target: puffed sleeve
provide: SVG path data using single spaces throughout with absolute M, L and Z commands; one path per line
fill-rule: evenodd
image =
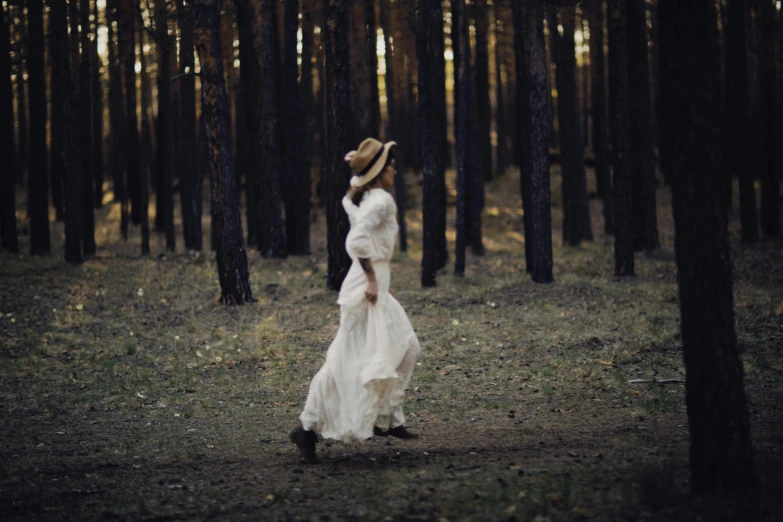
M 374 252 L 377 256 L 378 248 L 374 248 L 375 237 L 375 232 L 383 221 L 388 218 L 390 214 L 393 210 L 389 202 L 393 203 L 393 199 L 387 193 L 383 193 L 384 197 L 369 198 L 361 204 L 361 214 L 355 224 L 351 229 L 346 240 L 346 250 L 350 256 L 361 259 L 366 258 L 372 258 Z

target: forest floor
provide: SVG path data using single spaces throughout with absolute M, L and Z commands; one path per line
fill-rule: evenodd
M 137 228 L 126 243 L 119 240 L 118 205 L 112 204 L 97 212 L 98 256 L 77 267 L 62 262 L 63 224 L 53 224 L 55 253 L 50 259 L 0 254 L 0 518 L 7 520 L 513 520 L 558 521 L 781 520 L 783 509 L 783 261 L 780 241 L 740 248 L 736 215 L 732 220 L 736 328 L 743 359 L 760 489 L 744 496 L 689 497 L 688 433 L 683 384 L 632 383 L 636 379 L 684 379 L 669 191 L 658 189 L 660 251 L 636 256 L 636 277 L 614 278 L 612 241 L 604 236 L 600 200 L 591 199 L 592 227 L 597 239 L 578 248 L 562 247 L 559 175 L 553 176 L 554 284 L 535 285 L 525 273 L 518 173 L 488 183 L 484 217 L 486 256 L 470 255 L 465 277 L 454 277 L 451 265 L 439 275 L 436 289 L 419 287 L 421 211 L 408 211 L 410 250 L 395 255 L 391 290 L 406 309 L 423 346 L 405 406 L 409 427 L 422 436 L 411 442 L 375 438 L 361 444 L 319 443 L 320 465 L 306 466 L 287 437 L 304 403 L 308 387 L 339 325 L 335 293 L 326 289 L 325 225 L 322 213 L 313 225 L 313 256 L 269 261 L 249 250 L 251 284 L 257 302 L 232 309 L 216 302 L 219 292 L 213 253 L 165 252 L 162 236 L 153 236 L 153 256 L 141 258 Z

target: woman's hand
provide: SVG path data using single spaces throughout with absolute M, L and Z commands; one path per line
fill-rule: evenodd
M 378 287 L 377 282 L 374 278 L 368 281 L 367 289 L 365 290 L 365 295 L 368 301 L 372 304 L 376 304 L 378 296 Z

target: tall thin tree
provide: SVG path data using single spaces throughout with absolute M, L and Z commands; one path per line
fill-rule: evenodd
M 2 195 L 0 202 L 0 246 L 7 251 L 14 253 L 19 253 L 17 227 L 15 211 L 16 207 L 15 196 L 15 167 L 13 97 L 13 90 L 11 76 L 10 51 L 10 34 L 5 5 L 0 5 L 0 124 L 2 139 L 0 143 L 0 154 L 5 158 L 6 164 L 0 175 L 0 184 Z
M 370 135 L 380 137 L 381 116 L 378 83 L 377 27 L 376 12 L 376 0 L 365 0 L 366 32 L 366 44 L 365 49 L 368 54 L 369 62 L 370 106 L 370 121 L 369 125 Z
M 93 142 L 93 167 L 94 187 L 93 191 L 94 201 L 94 208 L 99 209 L 103 207 L 103 185 L 105 172 L 104 161 L 104 128 L 103 119 L 104 115 L 103 102 L 103 90 L 102 73 L 103 59 L 99 52 L 99 31 L 100 23 L 98 1 L 93 0 L 93 8 L 94 30 L 91 41 L 90 54 L 92 61 L 92 75 L 91 82 L 92 92 Z
M 505 26 L 502 17 L 502 0 L 495 0 L 494 4 L 495 32 L 495 94 L 496 101 L 495 108 L 495 123 L 497 138 L 495 172 L 497 176 L 504 174 L 508 166 L 508 148 L 506 126 L 506 112 L 505 89 L 503 79 L 505 44 L 505 36 L 509 28 Z
M 491 119 L 491 108 L 489 92 L 489 26 L 487 0 L 473 0 L 473 14 L 475 29 L 475 82 L 476 104 L 476 130 L 478 166 L 480 174 L 484 180 L 492 180 L 494 172 L 492 168 Z
M 17 177 L 21 181 L 28 168 L 29 152 L 29 137 L 28 88 L 29 82 L 24 79 L 30 77 L 25 74 L 25 62 L 29 52 L 27 27 L 24 2 L 20 2 L 16 9 L 18 16 L 18 22 L 14 28 L 15 38 L 20 51 L 16 69 L 17 91 L 17 124 L 18 168 Z M 29 209 L 30 200 L 28 201 L 28 213 Z
M 420 0 L 415 4 L 416 26 L 416 44 L 419 68 L 418 90 L 419 94 L 419 113 L 423 170 L 422 208 L 423 248 L 421 271 L 421 283 L 423 287 L 432 287 L 436 285 L 436 272 L 438 268 L 438 253 L 437 230 L 440 201 L 440 193 L 438 185 L 438 157 L 440 153 L 437 125 L 437 115 L 434 105 L 435 96 L 431 72 L 431 67 L 434 61 L 434 47 L 431 42 L 430 32 L 434 24 L 442 21 L 433 20 L 434 4 L 441 0 Z
M 124 215 L 123 193 L 124 189 L 124 142 L 123 137 L 126 127 L 123 116 L 124 112 L 122 89 L 122 64 L 119 53 L 119 37 L 118 32 L 115 28 L 119 21 L 118 16 L 119 0 L 107 0 L 105 13 L 107 18 L 107 51 L 109 82 L 108 96 L 109 116 L 110 150 L 109 168 L 110 168 L 113 187 L 114 201 L 121 203 L 121 222 Z M 127 233 L 123 233 L 123 237 L 127 237 Z
M 261 169 L 259 196 L 258 248 L 262 256 L 268 258 L 284 258 L 287 254 L 281 204 L 281 184 L 283 177 L 283 161 L 280 146 L 279 103 L 279 82 L 280 74 L 279 43 L 277 27 L 276 4 L 275 0 L 251 0 L 250 4 L 253 11 L 254 47 L 259 60 L 261 81 L 260 92 L 258 139 L 260 147 L 256 149 L 261 156 L 257 158 L 257 166 Z
M 629 125 L 627 42 L 626 0 L 608 0 L 609 51 L 609 78 L 612 149 L 614 220 L 615 229 L 614 254 L 615 260 L 615 276 L 634 276 L 634 259 L 630 167 L 629 150 L 630 152 Z
M 61 126 L 62 145 L 60 151 L 62 162 L 62 175 L 64 190 L 65 216 L 65 261 L 76 265 L 83 261 L 81 236 L 82 232 L 81 220 L 83 215 L 81 211 L 84 202 L 82 198 L 82 180 L 79 120 L 79 108 L 74 99 L 71 66 L 70 45 L 78 45 L 78 41 L 69 41 L 66 2 L 60 1 L 52 4 L 50 16 L 51 37 L 58 52 L 52 57 L 60 62 L 58 69 L 59 74 L 57 78 L 53 78 L 53 89 L 59 90 L 58 99 L 60 103 L 52 108 L 61 113 L 55 121 Z
M 92 95 L 91 50 L 92 44 L 90 40 L 91 27 L 90 16 L 91 12 L 89 0 L 80 0 L 79 8 L 80 28 L 79 40 L 80 44 L 79 87 L 79 97 L 81 120 L 80 124 L 81 136 L 83 199 L 85 203 L 82 207 L 83 216 L 82 221 L 83 228 L 82 232 L 83 252 L 85 256 L 93 256 L 96 252 L 95 236 L 94 199 L 94 143 L 93 138 Z
M 47 117 L 47 104 L 45 88 L 44 42 L 43 0 L 28 0 L 28 68 L 30 111 L 30 137 L 29 160 L 28 193 L 30 216 L 30 250 L 32 255 L 49 255 L 51 251 L 48 208 L 47 141 L 46 137 Z
M 447 222 L 447 212 L 446 169 L 450 162 L 450 148 L 447 136 L 447 105 L 445 67 L 445 49 L 444 20 L 442 2 L 437 2 L 432 5 L 433 10 L 432 15 L 433 24 L 430 32 L 433 60 L 430 67 L 432 84 L 434 95 L 434 107 L 437 123 L 436 127 L 439 152 L 437 159 L 437 167 L 438 189 L 441 203 L 438 209 L 438 223 L 436 232 L 437 250 L 437 268 L 444 268 L 448 262 L 448 249 L 446 236 Z
M 285 182 L 286 246 L 290 255 L 310 255 L 310 225 L 309 221 L 310 209 L 310 174 L 305 168 L 304 156 L 305 132 L 303 108 L 298 81 L 297 48 L 297 33 L 299 29 L 299 0 L 286 0 L 285 5 L 283 29 L 282 94 L 283 111 L 281 120 L 282 138 L 286 169 Z
M 63 179 L 62 138 L 63 127 L 61 106 L 60 91 L 57 87 L 57 80 L 60 74 L 61 61 L 59 57 L 60 53 L 67 52 L 67 47 L 60 48 L 56 39 L 52 36 L 48 39 L 49 47 L 49 63 L 51 74 L 51 102 L 49 164 L 49 179 L 52 197 L 52 205 L 55 211 L 55 220 L 64 222 L 65 216 L 65 205 L 63 193 L 64 188 Z M 52 13 L 50 9 L 50 26 L 52 23 Z
M 551 234 L 550 188 L 549 167 L 549 139 L 546 42 L 544 37 L 543 24 L 545 16 L 545 4 L 540 0 L 527 3 L 513 2 L 514 31 L 516 60 L 519 137 L 521 144 L 520 165 L 524 211 L 525 216 L 529 216 L 525 231 L 527 269 L 535 283 L 548 283 L 553 281 L 552 268 L 553 264 Z
M 607 155 L 609 142 L 607 116 L 606 91 L 606 66 L 604 46 L 604 0 L 591 0 L 586 6 L 590 31 L 590 64 L 592 68 L 591 75 L 591 112 L 593 128 L 593 135 L 592 148 L 594 157 L 597 189 L 602 201 L 604 225 L 604 232 L 608 235 L 614 233 L 611 182 Z
M 678 33 L 663 32 L 661 40 L 661 61 L 668 73 L 662 80 L 670 83 L 670 103 L 665 109 L 676 115 L 677 133 L 673 140 L 673 203 L 675 223 L 675 250 L 678 268 L 682 339 L 686 372 L 686 401 L 690 434 L 690 460 L 692 489 L 695 494 L 744 490 L 756 483 L 750 434 L 750 418 L 743 386 L 743 366 L 737 350 L 733 304 L 731 261 L 728 231 L 728 201 L 724 196 L 729 179 L 715 175 L 721 162 L 720 112 L 715 110 L 720 97 L 718 37 L 714 2 L 710 0 L 683 2 L 675 0 L 659 0 L 660 24 L 689 28 Z
M 724 175 L 731 179 L 738 178 L 740 190 L 740 215 L 742 242 L 748 244 L 755 243 L 759 237 L 756 211 L 755 194 L 751 164 L 750 117 L 751 112 L 749 94 L 748 71 L 747 32 L 748 5 L 742 0 L 727 0 L 725 95 L 725 116 L 723 124 L 724 148 L 726 155 L 724 162 Z M 731 201 L 731 184 L 728 184 L 726 197 Z
M 367 11 L 366 2 L 362 0 L 355 0 L 350 3 L 349 11 L 350 33 L 350 42 L 349 46 L 351 59 L 349 68 L 351 96 L 352 101 L 357 110 L 353 110 L 353 125 L 350 142 L 358 142 L 373 135 L 371 125 L 372 116 L 371 103 L 370 61 L 368 49 L 367 30 Z
M 349 228 L 348 218 L 341 204 L 343 198 L 349 185 L 349 169 L 343 158 L 349 147 L 349 127 L 351 120 L 351 108 L 349 104 L 348 68 L 349 62 L 347 4 L 347 0 L 326 0 L 324 6 L 324 28 L 323 32 L 325 47 L 325 119 L 326 143 L 323 173 L 326 197 L 328 266 L 327 287 L 338 291 L 350 267 L 350 259 L 345 249 L 345 242 Z
M 141 131 L 139 144 L 140 158 L 140 170 L 139 177 L 141 194 L 140 201 L 149 202 L 149 182 L 154 163 L 153 150 L 153 125 L 151 121 L 152 90 L 151 77 L 148 65 L 147 40 L 143 17 L 139 16 L 138 47 L 140 86 L 140 105 Z M 142 242 L 142 255 L 150 254 L 149 239 L 149 220 L 147 212 L 141 215 L 142 227 L 146 227 L 146 231 L 143 235 Z
M 383 29 L 385 44 L 385 84 L 387 100 L 387 107 L 389 135 L 393 139 L 399 139 L 400 129 L 400 118 L 398 105 L 399 93 L 396 81 L 396 74 L 397 60 L 393 58 L 393 53 L 400 53 L 399 49 L 394 47 L 391 27 L 392 21 L 390 0 L 381 0 L 380 7 L 380 23 Z M 395 159 L 397 174 L 394 181 L 395 185 L 395 195 L 397 207 L 397 216 L 399 227 L 399 243 L 401 251 L 407 251 L 407 228 L 405 218 L 405 209 L 407 202 L 407 198 L 405 182 L 405 150 L 399 143 L 395 151 Z
M 778 14 L 773 0 L 760 0 L 760 21 L 762 25 L 762 53 L 761 57 L 762 75 L 762 101 L 765 121 L 763 129 L 765 158 L 760 160 L 764 162 L 761 181 L 761 228 L 766 237 L 779 237 L 781 233 L 780 206 L 780 183 L 778 179 L 778 173 L 781 167 L 781 153 L 778 148 L 781 123 L 778 117 L 778 107 L 781 103 L 780 94 L 777 89 L 777 78 L 779 74 L 776 54 L 783 54 L 783 48 L 777 49 L 776 34 L 780 30 L 778 22 Z
M 163 205 L 163 217 L 166 242 L 166 246 L 169 251 L 176 251 L 176 237 L 174 225 L 174 207 L 173 184 L 175 166 L 174 135 L 174 114 L 171 93 L 171 68 L 172 58 L 171 54 L 176 52 L 174 40 L 169 37 L 167 8 L 165 0 L 155 0 L 155 26 L 157 35 L 158 51 L 158 131 L 156 135 L 156 174 L 162 181 L 162 193 L 157 194 L 158 199 L 162 197 Z
M 636 251 L 656 249 L 660 246 L 657 227 L 655 181 L 654 171 L 652 113 L 649 66 L 649 43 L 647 27 L 647 12 L 645 0 L 629 0 L 627 4 L 627 33 L 629 122 L 630 166 L 631 174 L 634 247 Z
M 122 0 L 122 7 L 119 13 L 120 29 L 120 56 L 124 86 L 124 96 L 125 104 L 124 117 L 126 128 L 123 136 L 126 155 L 124 180 L 121 184 L 123 198 L 121 216 L 121 228 L 124 237 L 127 237 L 128 219 L 140 223 L 142 219 L 142 210 L 146 213 L 146 207 L 142 209 L 139 198 L 140 194 L 138 180 L 140 169 L 136 82 L 135 65 L 136 61 L 135 50 L 135 16 L 136 4 L 134 0 Z M 142 252 L 144 252 L 144 234 L 142 228 Z M 133 208 L 136 208 L 137 218 L 133 219 Z M 130 215 L 127 209 L 131 204 Z
M 229 147 L 228 100 L 224 78 L 222 53 L 220 41 L 220 15 L 217 0 L 196 0 L 193 5 L 194 13 L 194 35 L 201 68 L 200 72 L 202 93 L 202 112 L 205 123 L 205 137 L 207 145 L 213 216 L 216 226 L 217 253 L 216 257 L 221 293 L 220 301 L 229 305 L 239 305 L 253 300 L 249 277 L 247 258 L 242 234 L 239 194 Z

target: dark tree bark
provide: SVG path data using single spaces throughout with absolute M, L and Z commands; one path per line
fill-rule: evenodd
M 101 72 L 102 64 L 102 59 L 98 51 L 98 38 L 99 18 L 98 1 L 94 0 L 93 5 L 93 12 L 95 27 L 90 50 L 92 61 L 92 90 L 93 138 L 93 148 L 94 208 L 99 209 L 103 207 L 103 186 L 105 174 L 104 157 L 104 131 L 103 118 L 104 114 L 103 103 L 103 88 Z
M 83 215 L 81 211 L 84 202 L 82 198 L 82 187 L 81 152 L 79 144 L 79 112 L 73 96 L 70 47 L 74 42 L 69 42 L 66 3 L 62 1 L 53 2 L 50 12 L 51 37 L 57 53 L 51 57 L 59 61 L 58 76 L 53 79 L 53 90 L 57 90 L 59 103 L 52 108 L 60 113 L 56 121 L 61 122 L 61 154 L 65 209 L 65 261 L 74 264 L 80 264 L 83 260 L 81 235 L 82 231 L 81 219 Z
M 121 226 L 123 237 L 127 238 L 128 220 L 133 220 L 132 208 L 136 208 L 138 222 L 142 221 L 138 187 L 139 163 L 139 140 L 138 133 L 135 67 L 135 29 L 134 4 L 133 0 L 123 0 L 121 9 L 118 14 L 119 28 L 120 58 L 124 83 L 124 99 L 125 103 L 124 118 L 126 127 L 121 146 L 125 149 L 124 182 L 122 183 Z M 128 211 L 129 203 L 131 207 L 130 216 Z
M 778 74 L 776 58 L 776 32 L 779 31 L 775 2 L 771 0 L 761 0 L 760 15 L 762 29 L 762 53 L 761 57 L 762 77 L 761 87 L 762 91 L 762 110 L 764 115 L 763 134 L 765 158 L 759 160 L 764 164 L 761 174 L 761 228 L 766 237 L 779 237 L 781 233 L 780 210 L 780 185 L 777 172 L 780 168 L 779 135 L 781 128 L 778 111 L 780 101 L 777 89 L 777 78 Z M 783 53 L 783 49 L 778 49 L 777 54 Z
M 385 63 L 386 69 L 385 80 L 389 134 L 393 141 L 400 133 L 399 126 L 398 93 L 396 81 L 396 61 L 392 53 L 398 53 L 399 49 L 392 50 L 391 8 L 390 0 L 381 0 L 380 7 L 380 23 L 383 30 L 385 42 Z M 397 174 L 394 181 L 395 185 L 395 196 L 397 207 L 397 216 L 399 227 L 399 242 L 401 251 L 407 251 L 407 229 L 405 219 L 405 211 L 407 200 L 405 181 L 405 151 L 399 143 L 395 150 L 395 159 Z
M 63 148 L 62 142 L 63 138 L 62 104 L 60 89 L 56 86 L 60 73 L 61 62 L 60 53 L 67 53 L 67 37 L 66 41 L 66 47 L 60 48 L 53 33 L 49 40 L 49 62 L 51 73 L 51 102 L 50 133 L 51 139 L 49 153 L 49 179 L 52 197 L 52 204 L 55 210 L 56 221 L 65 221 L 65 205 L 63 191 L 64 187 L 63 178 L 63 160 L 62 156 Z M 54 31 L 52 24 L 52 12 L 50 9 L 50 31 Z
M 423 220 L 423 249 L 421 271 L 421 287 L 436 287 L 436 272 L 438 268 L 438 243 L 437 238 L 439 210 L 441 204 L 438 177 L 438 159 L 441 151 L 439 142 L 438 117 L 435 107 L 435 90 L 431 70 L 435 62 L 435 47 L 432 43 L 431 33 L 434 24 L 440 22 L 433 17 L 435 6 L 441 0 L 420 0 L 415 4 L 416 26 L 416 42 L 419 70 L 418 92 L 419 96 L 419 113 L 423 170 L 422 206 Z
M 545 7 L 542 1 L 533 1 L 524 5 L 513 1 L 514 15 L 514 30 L 517 78 L 519 137 L 521 144 L 520 165 L 524 211 L 528 219 L 525 232 L 527 271 L 532 273 L 532 280 L 537 283 L 548 283 L 553 281 L 552 266 L 551 220 L 550 203 L 548 107 L 546 46 L 543 29 Z
M 0 200 L 0 245 L 4 250 L 14 253 L 19 253 L 17 228 L 15 211 L 16 207 L 15 196 L 15 160 L 14 137 L 13 92 L 11 77 L 10 52 L 10 35 L 5 6 L 0 5 L 0 125 L 2 140 L 0 144 L 0 152 L 6 164 L 0 175 L 0 192 L 3 196 Z
M 609 76 L 612 149 L 614 215 L 615 235 L 615 276 L 634 276 L 634 257 L 630 160 L 628 81 L 628 66 L 626 50 L 627 32 L 625 0 L 609 0 L 608 7 L 609 43 Z
M 350 142 L 360 142 L 365 138 L 373 136 L 371 127 L 372 111 L 369 53 L 366 22 L 367 18 L 367 10 L 365 0 L 355 0 L 349 3 L 350 39 L 350 55 L 351 59 L 349 68 L 351 101 L 354 108 L 353 115 L 353 124 Z
M 171 53 L 175 52 L 174 39 L 169 37 L 168 28 L 168 16 L 165 1 L 157 0 L 155 4 L 155 22 L 158 44 L 158 131 L 156 135 L 156 170 L 158 178 L 162 181 L 162 194 L 158 192 L 157 197 L 162 197 L 163 205 L 163 220 L 167 249 L 173 252 L 176 248 L 176 237 L 174 225 L 174 211 L 173 182 L 175 167 L 173 132 L 174 134 L 173 107 L 171 92 L 171 66 L 172 58 Z
M 310 208 L 310 173 L 305 169 L 304 155 L 305 135 L 307 130 L 304 124 L 303 106 L 298 83 L 297 46 L 297 32 L 299 28 L 299 0 L 286 0 L 284 16 L 284 36 L 282 72 L 282 96 L 283 112 L 281 120 L 283 149 L 285 157 L 285 169 L 284 196 L 286 217 L 285 226 L 287 250 L 290 255 L 310 255 L 310 224 L 309 220 Z
M 604 29 L 603 0 L 592 0 L 586 5 L 590 28 L 590 60 L 592 67 L 592 93 L 591 100 L 593 131 L 593 150 L 595 162 L 596 182 L 599 195 L 602 200 L 604 224 L 604 232 L 608 235 L 614 233 L 613 220 L 612 189 L 607 156 L 608 150 L 608 136 L 606 98 L 606 74 L 604 44 Z
M 670 84 L 670 104 L 665 109 L 675 115 L 678 132 L 673 138 L 673 201 L 675 224 L 675 240 L 681 313 L 681 326 L 686 372 L 686 398 L 691 442 L 690 455 L 693 493 L 699 494 L 746 489 L 756 483 L 749 428 L 750 420 L 743 384 L 742 363 L 737 351 L 733 307 L 731 264 L 728 230 L 728 208 L 725 194 L 728 178 L 716 176 L 721 161 L 720 112 L 715 110 L 720 98 L 718 38 L 714 6 L 707 0 L 688 2 L 660 0 L 660 26 L 671 25 L 689 30 L 662 33 L 661 61 L 670 75 L 662 77 Z
M 439 152 L 437 159 L 438 190 L 440 195 L 440 203 L 438 209 L 438 222 L 436 234 L 437 245 L 437 266 L 440 270 L 448 264 L 448 249 L 446 237 L 447 219 L 447 197 L 445 177 L 445 171 L 450 162 L 450 149 L 447 137 L 447 105 L 445 75 L 445 63 L 444 18 L 441 1 L 432 4 L 432 29 L 429 36 L 432 48 L 433 58 L 431 65 L 431 79 L 434 96 L 433 102 L 436 120 L 436 127 Z
M 183 14 L 178 17 L 180 33 L 179 60 L 179 75 L 188 74 L 178 79 L 180 91 L 179 108 L 180 112 L 178 136 L 180 152 L 177 159 L 177 168 L 183 202 L 183 216 L 188 215 L 188 227 L 185 231 L 185 248 L 199 251 L 203 249 L 202 215 L 203 211 L 203 170 L 197 166 L 196 107 L 195 77 L 191 74 L 195 70 L 193 24 L 193 9 L 189 6 L 185 8 L 183 0 L 178 0 L 177 9 Z M 247 18 L 243 21 L 246 26 L 251 19 Z M 252 33 L 250 44 L 252 49 Z M 246 135 L 252 137 L 255 133 Z
M 152 89 L 150 75 L 148 68 L 148 62 L 147 54 L 144 50 L 147 39 L 143 25 L 143 20 L 139 17 L 138 46 L 138 52 L 140 68 L 141 92 L 140 101 L 141 133 L 139 145 L 140 155 L 140 171 L 139 175 L 140 187 L 145 192 L 141 196 L 140 201 L 148 201 L 148 189 L 153 163 L 152 126 L 150 112 L 152 100 Z M 150 254 L 149 239 L 149 233 L 142 236 L 142 255 Z M 149 226 L 147 217 L 147 232 Z
M 28 0 L 28 67 L 30 114 L 30 137 L 29 160 L 28 193 L 30 217 L 30 250 L 32 255 L 47 255 L 51 253 L 48 211 L 48 185 L 46 128 L 47 122 L 47 104 L 45 88 L 43 0 Z
M 741 0 L 727 0 L 726 52 L 726 72 L 725 81 L 726 89 L 724 131 L 724 148 L 726 157 L 723 162 L 725 168 L 724 175 L 731 179 L 738 178 L 740 189 L 740 213 L 742 242 L 746 244 L 754 244 L 759 238 L 755 199 L 755 192 L 751 165 L 750 120 L 751 116 L 748 81 L 747 35 L 747 5 Z M 728 185 L 726 197 L 731 201 L 731 185 Z
M 250 0 L 253 15 L 254 47 L 259 59 L 261 83 L 260 90 L 258 135 L 257 139 L 260 146 L 256 148 L 257 155 L 256 162 L 261 174 L 258 192 L 261 197 L 258 203 L 259 221 L 257 230 L 258 236 L 258 248 L 264 258 L 284 258 L 287 254 L 281 209 L 281 183 L 283 174 L 282 153 L 280 149 L 280 129 L 278 113 L 280 97 L 278 91 L 280 74 L 279 51 L 279 40 L 277 34 L 276 9 L 274 0 Z
M 302 0 L 302 49 L 301 56 L 302 64 L 299 83 L 305 129 L 303 139 L 302 154 L 303 170 L 310 179 L 313 168 L 313 157 L 315 153 L 316 141 L 315 137 L 318 131 L 315 121 L 314 113 L 316 105 L 314 96 L 313 73 L 314 47 L 315 41 L 314 34 L 315 0 Z M 312 179 L 307 191 L 311 199 L 310 204 L 314 207 L 316 199 L 312 189 Z
M 21 182 L 28 168 L 29 152 L 30 142 L 29 144 L 28 107 L 28 86 L 29 82 L 25 82 L 25 60 L 20 59 L 17 65 L 17 107 L 18 165 L 18 171 L 16 174 Z M 17 10 L 19 17 L 19 23 L 14 27 L 17 45 L 20 47 L 20 58 L 24 58 L 30 52 L 25 53 L 25 46 L 22 42 L 29 42 L 24 5 L 22 1 Z M 29 208 L 30 201 L 28 201 L 28 214 Z
M 584 144 L 581 126 L 581 111 L 579 105 L 577 89 L 575 42 L 575 8 L 565 7 L 560 10 L 563 33 L 561 38 L 555 28 L 553 32 L 553 52 L 557 67 L 556 76 L 558 91 L 558 126 L 560 138 L 563 207 L 564 215 L 563 238 L 569 245 L 578 246 L 582 240 L 591 240 L 593 236 L 590 223 L 589 208 L 584 163 Z
M 495 78 L 496 100 L 495 121 L 497 136 L 497 142 L 495 168 L 495 174 L 499 176 L 503 175 L 508 167 L 508 150 L 506 126 L 505 118 L 507 109 L 504 95 L 505 89 L 503 79 L 505 44 L 504 40 L 508 27 L 503 24 L 502 17 L 501 0 L 495 0 L 494 5 L 496 42 L 495 47 Z
M 258 211 L 257 206 L 260 196 L 258 192 L 260 179 L 256 159 L 258 155 L 254 149 L 259 146 L 257 141 L 258 131 L 258 102 L 260 101 L 258 63 L 258 59 L 253 46 L 253 30 L 252 23 L 253 17 L 248 0 L 236 0 L 236 8 L 240 61 L 240 77 L 238 105 L 247 109 L 237 114 L 237 124 L 241 124 L 237 137 L 238 156 L 237 161 L 238 179 L 244 178 L 247 228 L 247 245 L 257 244 Z
M 476 111 L 477 117 L 476 124 L 477 154 L 479 171 L 484 180 L 493 180 L 491 134 L 491 107 L 489 93 L 489 62 L 488 39 L 489 28 L 487 2 L 486 0 L 474 0 L 473 7 L 476 44 L 475 73 Z
M 118 12 L 119 0 L 107 0 L 106 9 L 108 31 L 107 42 L 109 78 L 109 96 L 108 94 L 110 133 L 110 166 L 114 196 L 114 202 L 121 202 L 121 213 L 124 217 L 124 157 L 123 134 L 126 128 L 123 111 L 122 78 L 122 66 L 118 50 L 118 34 L 114 27 L 118 22 Z M 126 229 L 123 229 L 123 237 L 127 238 Z
M 83 227 L 82 234 L 83 252 L 85 256 L 92 256 L 96 254 L 94 207 L 94 152 L 92 108 L 93 108 L 92 97 L 91 49 L 92 45 L 90 41 L 90 0 L 80 0 L 79 8 L 80 28 L 80 38 L 79 97 L 81 120 L 80 124 L 81 134 L 83 201 L 82 211 L 83 215 L 82 222 Z
M 648 63 L 649 49 L 646 6 L 645 0 L 629 0 L 627 4 L 627 17 L 628 89 L 630 128 L 630 172 L 632 187 L 632 205 L 634 248 L 637 251 L 645 250 L 650 251 L 660 247 L 657 226 L 655 185 L 653 151 L 652 116 L 649 67 Z
M 194 32 L 197 52 L 201 66 L 202 112 L 205 123 L 205 139 L 207 146 L 213 217 L 217 243 L 217 264 L 221 293 L 220 302 L 230 305 L 239 305 L 253 300 L 249 279 L 247 259 L 243 238 L 238 190 L 229 147 L 230 137 L 228 122 L 228 102 L 224 79 L 223 60 L 220 39 L 220 17 L 217 0 L 196 0 L 193 5 L 194 13 Z
M 378 82 L 377 28 L 375 0 L 365 0 L 366 19 L 367 50 L 369 57 L 370 108 L 371 115 L 370 120 L 370 132 L 372 136 L 380 137 L 381 118 Z
M 671 150 L 674 146 L 671 136 L 678 130 L 672 127 L 676 116 L 667 112 L 662 108 L 671 104 L 668 82 L 663 81 L 667 74 L 666 65 L 659 59 L 659 76 L 661 80 L 657 83 L 658 87 L 656 113 L 656 124 L 659 154 L 659 168 L 667 185 L 672 183 L 671 175 L 673 158 Z M 676 32 L 678 28 L 665 26 L 660 23 L 660 19 L 658 18 L 656 39 L 659 43 L 658 55 L 663 54 L 665 43 L 672 41 L 669 33 Z
M 349 126 L 351 121 L 351 107 L 349 103 L 348 67 L 349 63 L 347 1 L 343 0 L 326 0 L 324 7 L 324 28 L 323 32 L 325 45 L 325 128 L 326 134 L 325 163 L 323 173 L 326 197 L 328 265 L 327 286 L 333 290 L 339 290 L 350 266 L 351 261 L 344 247 L 349 228 L 349 221 L 341 203 L 349 184 L 349 169 L 343 158 L 349 147 Z

